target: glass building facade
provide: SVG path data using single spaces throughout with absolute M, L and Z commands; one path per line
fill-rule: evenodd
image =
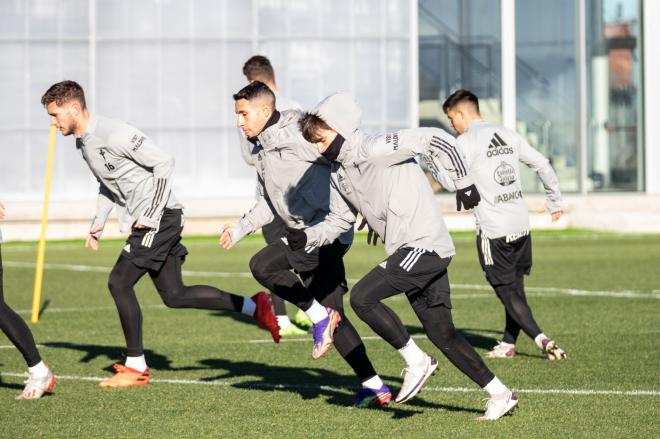
M 552 161 L 565 193 L 644 192 L 652 178 L 647 157 L 657 146 L 645 144 L 643 66 L 643 12 L 654 0 L 518 0 L 513 3 L 515 20 L 503 28 L 502 6 L 511 0 L 118 0 L 0 0 L 0 92 L 6 104 L 0 109 L 0 196 L 7 201 L 40 201 L 43 189 L 49 119 L 38 101 L 49 85 L 63 79 L 74 79 L 85 87 L 91 111 L 135 124 L 176 157 L 175 190 L 183 200 L 253 197 L 255 172 L 243 163 L 238 147 L 231 95 L 246 83 L 240 68 L 253 53 L 267 55 L 274 64 L 280 92 L 310 108 L 330 92 L 343 89 L 354 93 L 364 109 L 364 129 L 383 131 L 419 125 L 451 128 L 440 107 L 446 96 L 458 88 L 472 89 L 480 98 L 484 119 L 504 124 L 512 97 L 516 109 L 513 127 Z M 95 195 L 95 184 L 71 139 L 58 136 L 52 192 L 53 201 L 86 201 Z M 509 52 L 515 52 L 515 95 L 505 91 L 502 74 Z M 525 171 L 523 181 L 526 191 L 542 191 L 537 176 Z M 513 47 L 502 37 L 515 32 Z M 660 190 L 660 179 L 652 177 L 654 191 Z
M 515 2 L 516 130 L 527 138 L 530 143 L 550 159 L 559 177 L 563 192 L 644 191 L 644 161 L 642 87 L 641 25 L 642 7 L 640 0 L 526 0 Z M 419 17 L 420 124 L 449 127 L 440 106 L 446 95 L 459 88 L 469 88 L 479 96 L 484 118 L 496 123 L 502 121 L 501 33 L 501 5 L 499 1 L 479 0 L 419 0 Z M 527 191 L 543 191 L 537 177 L 524 170 L 523 185 Z M 585 117 L 580 113 L 581 105 L 586 109 Z
M 43 193 L 49 121 L 39 99 L 51 83 L 72 78 L 85 87 L 89 108 L 95 113 L 126 121 L 143 130 L 176 158 L 175 191 L 182 200 L 254 196 L 255 172 L 244 164 L 239 150 L 232 95 L 247 83 L 241 71 L 244 62 L 253 54 L 266 54 L 274 65 L 279 91 L 309 109 L 334 90 L 352 90 L 363 105 L 365 127 L 370 130 L 398 129 L 413 124 L 410 101 L 417 67 L 409 59 L 416 36 L 410 33 L 415 3 L 405 0 L 1 0 L 0 11 L 0 93 L 6 104 L 0 110 L 0 193 L 5 201 L 39 201 Z M 53 201 L 91 200 L 97 188 L 71 137 L 58 136 L 52 190 Z

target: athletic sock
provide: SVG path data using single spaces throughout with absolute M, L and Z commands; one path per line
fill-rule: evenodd
M 279 328 L 281 329 L 289 327 L 292 324 L 288 316 L 289 315 L 277 315 L 276 317 Z
M 543 349 L 543 341 L 549 338 L 543 333 L 541 333 L 535 337 L 534 340 L 537 346 L 541 349 Z
M 364 388 L 375 390 L 380 390 L 383 386 L 384 384 L 378 375 L 376 375 L 362 382 L 363 389 Z
M 140 372 L 144 372 L 147 368 L 146 361 L 144 355 L 139 356 L 135 357 L 126 356 L 125 366 L 132 369 L 136 370 Z
M 256 311 L 256 304 L 251 298 L 245 297 L 243 301 L 241 312 L 242 313 L 249 316 L 254 316 L 254 315 Z
M 496 376 L 483 388 L 488 392 L 491 397 L 502 397 L 507 394 L 508 394 L 509 390 Z
M 47 375 L 49 371 L 49 369 L 47 365 L 42 361 L 39 362 L 39 363 L 34 366 L 30 367 L 28 367 L 28 373 L 32 376 L 37 376 L 42 377 Z
M 329 316 L 326 308 L 317 301 L 313 300 L 312 304 L 309 309 L 305 310 L 305 312 L 313 324 L 317 324 Z
M 427 354 L 420 349 L 411 337 L 408 342 L 401 348 L 397 350 L 402 356 L 408 365 L 416 365 L 422 363 L 426 358 Z

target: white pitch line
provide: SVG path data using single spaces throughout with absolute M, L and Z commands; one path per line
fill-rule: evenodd
M 162 384 L 187 385 L 216 386 L 239 386 L 243 388 L 303 389 L 318 389 L 357 388 L 354 386 L 333 386 L 325 385 L 282 383 L 278 384 L 260 383 L 256 383 L 244 384 L 240 382 L 234 382 L 217 380 L 211 381 L 206 381 L 179 379 L 151 379 L 151 383 Z M 530 389 L 515 389 L 515 393 L 538 394 L 552 394 L 571 395 L 594 396 L 610 395 L 625 396 L 650 396 L 655 397 L 660 396 L 660 391 L 640 389 L 626 390 L 573 389 L 544 389 L 532 388 Z M 483 389 L 462 387 L 424 387 L 424 392 L 468 393 L 483 392 Z M 100 382 L 108 377 L 81 376 L 69 375 L 56 375 L 56 379 L 63 380 L 94 382 Z M 15 377 L 25 378 L 25 373 L 5 372 L 0 372 L 0 376 Z
M 581 297 L 639 298 L 644 299 L 660 299 L 660 289 L 654 289 L 646 291 L 634 290 L 626 290 L 612 291 L 604 290 L 600 291 L 565 288 L 527 286 L 526 291 L 534 296 L 547 296 L 552 297 L 557 295 Z M 84 272 L 93 272 L 110 273 L 110 268 L 102 266 L 71 264 L 44 264 L 45 269 Z M 183 269 L 182 274 L 186 276 L 221 278 L 253 278 L 252 274 L 248 272 L 192 271 Z M 480 284 L 451 284 L 451 288 L 482 291 L 492 291 L 491 286 Z M 4 266 L 15 268 L 34 268 L 35 264 L 31 262 L 11 261 L 4 261 Z M 452 299 L 490 298 L 493 294 L 452 295 Z M 348 279 L 349 282 L 355 283 L 360 279 Z

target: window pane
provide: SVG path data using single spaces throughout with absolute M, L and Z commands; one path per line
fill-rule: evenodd
M 587 5 L 587 66 L 589 86 L 589 118 L 588 143 L 589 191 L 640 191 L 644 189 L 643 178 L 643 159 L 641 131 L 640 101 L 641 83 L 639 4 L 638 0 L 588 0 Z
M 579 191 L 579 135 L 576 50 L 575 33 L 576 9 L 574 0 L 558 0 L 550 2 L 542 0 L 530 0 L 516 3 L 516 41 L 517 111 L 517 131 L 544 155 L 549 158 L 559 178 L 561 190 L 567 192 Z M 522 182 L 524 191 L 542 192 L 543 188 L 539 179 L 529 168 L 521 166 Z
M 460 88 L 465 88 L 474 92 L 480 99 L 483 117 L 494 123 L 500 123 L 501 119 L 500 6 L 499 2 L 487 0 L 460 1 L 444 0 L 421 0 L 419 4 L 419 70 L 420 92 L 420 126 L 441 126 L 449 131 L 451 128 L 439 105 L 450 93 Z

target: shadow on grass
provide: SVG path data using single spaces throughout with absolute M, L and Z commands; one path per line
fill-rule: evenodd
M 0 388 L 4 388 L 13 389 L 22 390 L 24 386 L 20 384 L 14 383 L 8 383 L 4 382 L 1 375 L 0 376 Z
M 501 335 L 501 331 L 467 328 L 457 328 L 459 333 L 475 348 L 480 348 L 489 350 L 498 343 L 497 335 Z M 425 335 L 426 333 L 423 327 L 419 326 L 405 326 L 410 335 Z M 495 335 L 493 337 L 484 335 L 484 333 L 491 333 Z
M 88 363 L 100 357 L 104 357 L 110 360 L 114 363 L 119 362 L 123 363 L 126 357 L 124 348 L 116 346 L 109 346 L 86 344 L 79 344 L 68 342 L 47 342 L 42 345 L 52 348 L 58 348 L 79 351 L 84 353 L 83 357 L 78 361 L 81 363 Z M 176 368 L 171 366 L 171 360 L 167 357 L 152 350 L 147 349 L 143 352 L 150 368 L 156 370 L 179 371 L 186 371 L 206 369 L 202 367 L 188 367 Z M 114 372 L 111 364 L 103 370 Z
M 211 370 L 224 370 L 224 373 L 202 378 L 201 381 L 211 382 L 219 380 L 245 378 L 246 380 L 234 383 L 231 387 L 269 392 L 278 391 L 298 394 L 302 400 L 309 400 L 324 398 L 330 404 L 342 407 L 352 407 L 355 401 L 355 396 L 359 388 L 356 377 L 348 375 L 341 375 L 326 369 L 314 367 L 295 367 L 271 365 L 249 361 L 236 361 L 215 358 L 202 360 L 198 362 Z M 419 398 L 415 398 L 404 405 L 399 405 L 392 403 L 386 407 L 377 409 L 392 415 L 392 419 L 403 419 L 422 413 L 427 409 L 481 413 L 477 410 L 467 408 L 429 402 Z M 400 378 L 384 377 L 388 380 L 395 380 Z M 394 397 L 396 392 L 392 389 Z
M 269 392 L 276 391 L 296 393 L 304 400 L 323 398 L 330 404 L 342 407 L 351 407 L 355 400 L 355 395 L 359 389 L 357 378 L 351 375 L 342 375 L 323 368 L 313 367 L 292 367 L 248 361 L 233 361 L 229 359 L 212 358 L 200 360 L 196 366 L 172 367 L 170 358 L 150 350 L 144 351 L 151 370 L 178 371 L 220 371 L 220 373 L 198 379 L 204 382 L 210 382 L 228 379 L 245 379 L 230 385 L 236 388 Z M 124 362 L 125 356 L 124 347 L 73 343 L 67 342 L 46 342 L 43 346 L 78 351 L 84 354 L 79 362 L 88 363 L 98 358 L 104 357 L 113 362 Z M 391 415 L 393 419 L 405 419 L 428 410 L 444 410 L 452 412 L 480 412 L 473 409 L 429 402 L 417 397 L 402 405 L 391 404 L 380 410 Z M 392 382 L 400 382 L 400 377 L 381 376 L 386 380 Z M 108 365 L 104 370 L 113 372 L 112 366 Z M 13 384 L 3 384 L 0 380 L 0 386 L 17 386 Z M 392 388 L 393 396 L 396 395 L 396 389 Z

